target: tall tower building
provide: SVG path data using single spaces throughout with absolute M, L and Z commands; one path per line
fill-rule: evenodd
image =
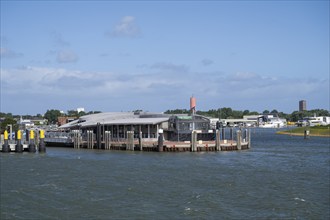
M 306 105 L 306 100 L 302 100 L 300 101 L 299 102 L 299 111 L 306 111 L 307 110 Z
M 190 99 L 190 110 L 192 115 L 194 115 L 196 112 L 196 99 L 193 95 Z

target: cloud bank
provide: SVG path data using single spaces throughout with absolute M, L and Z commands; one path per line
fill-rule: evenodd
M 87 72 L 71 70 L 60 68 L 51 68 L 32 66 L 13 69 L 1 69 L 2 98 L 4 103 L 12 103 L 7 97 L 16 97 L 18 102 L 25 97 L 44 97 L 44 109 L 54 104 L 54 100 L 49 100 L 49 96 L 55 97 L 55 100 L 62 100 L 69 106 L 78 106 L 83 105 L 92 110 L 97 110 L 100 105 L 107 111 L 116 110 L 132 110 L 136 108 L 155 111 L 162 111 L 172 108 L 188 108 L 187 100 L 193 94 L 198 98 L 198 109 L 208 109 L 222 107 L 231 107 L 235 109 L 263 110 L 276 108 L 281 111 L 281 104 L 295 107 L 300 99 L 324 101 L 329 100 L 329 79 L 278 78 L 247 72 L 239 72 L 231 74 L 220 72 L 193 72 L 185 65 L 162 62 L 147 65 L 142 73 L 131 73 L 121 74 L 113 72 Z M 9 112 L 10 106 L 7 106 Z

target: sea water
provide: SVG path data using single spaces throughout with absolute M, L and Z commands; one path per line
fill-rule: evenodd
M 329 138 L 311 137 L 307 139 L 300 137 L 277 135 L 274 129 L 256 129 L 251 132 L 252 146 L 250 150 L 227 152 L 186 152 L 182 153 L 162 152 L 138 152 L 97 150 L 48 147 L 46 154 L 32 153 L 1 153 L 1 219 L 197 219 L 330 219 L 330 157 Z

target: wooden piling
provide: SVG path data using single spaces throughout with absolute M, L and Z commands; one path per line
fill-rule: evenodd
M 240 150 L 241 150 L 242 138 L 242 134 L 241 130 L 237 130 L 237 141 L 236 139 L 237 145 L 237 149 Z
M 192 152 L 196 152 L 197 150 L 197 132 L 194 130 L 193 129 L 191 136 L 191 150 Z
M 109 150 L 110 150 L 111 146 L 111 131 L 105 131 L 104 134 L 104 149 Z
M 251 147 L 251 129 L 249 129 L 248 132 L 248 149 L 252 148 Z
M 143 149 L 142 135 L 142 133 L 140 130 L 139 135 L 139 150 L 142 151 Z
M 163 132 L 159 132 L 158 143 L 158 152 L 163 152 L 164 141 Z
M 216 130 L 216 151 L 220 151 L 221 150 L 220 141 L 220 130 Z
M 134 131 L 127 131 L 127 141 L 126 150 L 134 151 Z
M 101 133 L 102 135 L 101 128 L 101 124 L 99 123 L 98 122 L 96 128 L 97 132 L 96 130 L 97 145 L 97 149 L 101 149 L 101 143 L 102 145 L 101 138 Z

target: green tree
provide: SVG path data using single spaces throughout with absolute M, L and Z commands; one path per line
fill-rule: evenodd
M 243 113 L 243 115 L 249 115 L 250 111 L 248 110 L 244 110 Z
M 274 109 L 269 113 L 274 114 L 278 114 L 278 111 L 275 109 Z
M 220 115 L 222 119 L 226 119 L 233 116 L 233 110 L 230 108 L 229 108 L 223 107 L 225 108 L 221 108 L 221 112 Z
M 83 111 L 80 111 L 78 114 L 79 117 L 86 115 L 87 113 Z
M 264 109 L 263 114 L 265 114 L 265 115 L 270 113 L 269 110 L 265 110 Z
M 18 128 L 17 122 L 14 118 L 10 117 L 6 117 L 1 123 L 1 133 L 5 132 L 3 131 L 6 130 L 8 125 L 11 124 L 12 124 L 13 128 L 12 126 L 13 130 L 17 130 Z
M 59 110 L 51 109 L 52 110 L 47 110 L 47 111 L 44 116 L 44 118 L 48 120 L 48 124 L 56 124 L 58 120 L 58 117 L 62 116 L 61 112 Z
M 68 116 L 71 117 L 78 117 L 78 111 L 74 110 L 68 110 Z

